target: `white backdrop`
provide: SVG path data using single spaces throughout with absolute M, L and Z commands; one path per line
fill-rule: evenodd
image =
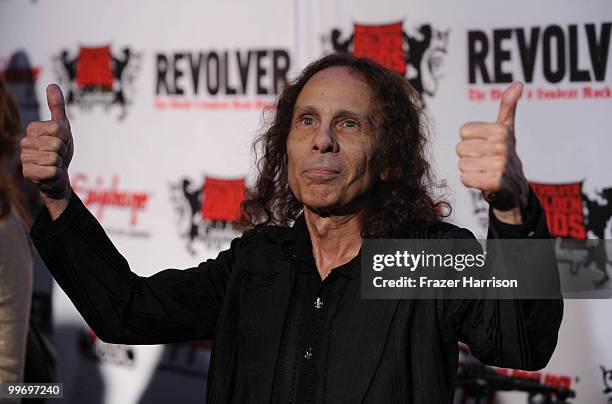
M 551 185 L 582 181 L 584 204 L 581 222 L 594 223 L 595 206 L 603 213 L 597 219 L 604 236 L 583 227 L 590 238 L 612 238 L 611 200 L 597 193 L 611 186 L 612 65 L 609 61 L 612 3 L 608 0 L 582 2 L 550 0 L 509 2 L 478 0 L 456 2 L 448 0 L 367 1 L 275 0 L 214 2 L 209 0 L 157 1 L 0 0 L 0 65 L 26 112 L 26 121 L 33 117 L 50 118 L 43 92 L 47 83 L 58 82 L 71 102 L 68 106 L 77 151 L 70 169 L 73 184 L 138 274 L 146 276 L 166 267 L 187 268 L 227 247 L 234 234 L 229 224 L 239 201 L 234 198 L 252 179 L 253 160 L 250 144 L 263 122 L 262 106 L 271 102 L 284 80 L 316 58 L 335 48 L 401 62 L 408 78 L 422 85 L 423 97 L 432 120 L 432 155 L 438 177 L 447 182 L 454 213 L 450 220 L 483 236 L 483 215 L 472 193 L 460 185 L 455 150 L 460 125 L 470 120 L 494 121 L 499 103 L 494 95 L 512 79 L 527 82 L 517 115 L 516 138 L 525 170 L 530 181 Z M 206 343 L 165 346 L 110 346 L 95 339 L 60 288 L 53 288 L 53 318 L 60 355 L 59 380 L 65 382 L 65 402 L 135 403 L 163 402 L 179 395 L 179 402 L 202 402 L 209 350 Z M 612 394 L 606 390 L 605 370 L 612 371 L 612 328 L 609 322 L 612 305 L 609 300 L 568 301 L 557 349 L 548 367 L 536 376 L 547 382 L 568 385 L 577 391 L 576 403 L 605 403 Z M 508 394 L 504 402 L 525 402 L 524 395 Z M 587 269 L 594 282 L 603 275 Z M 559 211 L 561 220 L 575 213 Z M 379 39 L 376 50 L 368 44 Z

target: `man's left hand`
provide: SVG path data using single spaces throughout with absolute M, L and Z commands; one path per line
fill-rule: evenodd
M 521 209 L 526 207 L 529 193 L 528 181 L 524 175 L 521 162 L 516 152 L 516 144 L 514 126 L 517 103 L 522 94 L 523 84 L 516 81 L 503 92 L 497 121 L 493 123 L 475 122 L 470 122 L 463 125 L 460 130 L 461 139 L 456 149 L 459 156 L 459 166 L 461 173 L 461 181 L 466 186 L 481 190 L 497 218 L 504 222 L 512 224 L 520 224 L 523 220 L 521 213 Z

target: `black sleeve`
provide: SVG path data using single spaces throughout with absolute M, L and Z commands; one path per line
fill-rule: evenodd
M 473 354 L 482 362 L 489 365 L 529 370 L 537 370 L 546 366 L 555 348 L 563 311 L 563 299 L 478 300 L 465 300 L 445 303 L 445 310 L 446 320 L 453 323 L 453 333 L 455 337 L 469 346 Z M 549 238 L 545 214 L 534 192 L 530 190 L 529 205 L 523 213 L 524 223 L 520 225 L 511 225 L 500 222 L 491 212 L 488 235 L 488 239 L 539 238 Z M 537 254 L 549 254 L 544 261 L 556 263 L 553 250 L 533 252 Z M 465 234 L 454 235 L 455 238 L 473 237 L 469 231 L 462 229 Z
M 168 269 L 149 277 L 142 277 L 131 272 L 127 261 L 117 250 L 93 215 L 87 209 L 73 191 L 68 207 L 54 222 L 44 206 L 36 219 L 31 231 L 33 241 L 44 261 L 55 279 L 99 338 L 106 342 L 132 344 L 148 344 L 167 343 L 201 339 L 212 339 L 224 292 L 232 269 L 240 239 L 235 239 L 230 249 L 220 253 L 216 259 L 207 261 L 194 268 L 184 270 Z
M 492 208 L 489 211 L 489 219 L 488 238 L 503 239 L 546 239 L 550 237 L 547 225 L 546 216 L 542 207 L 534 191 L 530 187 L 529 192 L 527 207 L 522 211 L 523 223 L 518 225 L 505 223 L 496 218 Z

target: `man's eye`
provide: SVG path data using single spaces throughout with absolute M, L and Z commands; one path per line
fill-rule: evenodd
M 340 123 L 343 128 L 350 129 L 355 129 L 359 128 L 359 124 L 356 121 L 352 120 L 346 120 Z
M 314 125 L 315 123 L 314 119 L 309 117 L 302 117 L 301 120 L 300 120 L 303 125 L 310 126 Z

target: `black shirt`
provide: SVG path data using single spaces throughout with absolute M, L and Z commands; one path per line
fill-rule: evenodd
M 296 239 L 294 243 L 287 246 L 292 263 L 291 267 L 297 274 L 282 334 L 278 361 L 275 374 L 275 388 L 273 394 L 273 402 L 282 403 L 325 402 L 327 362 L 329 355 L 331 336 L 335 331 L 335 316 L 346 305 L 351 303 L 345 297 L 345 292 L 355 266 L 359 264 L 359 255 L 349 262 L 334 269 L 322 281 L 313 257 L 310 239 L 307 232 L 300 232 L 301 236 Z M 306 227 L 302 219 L 295 225 Z

